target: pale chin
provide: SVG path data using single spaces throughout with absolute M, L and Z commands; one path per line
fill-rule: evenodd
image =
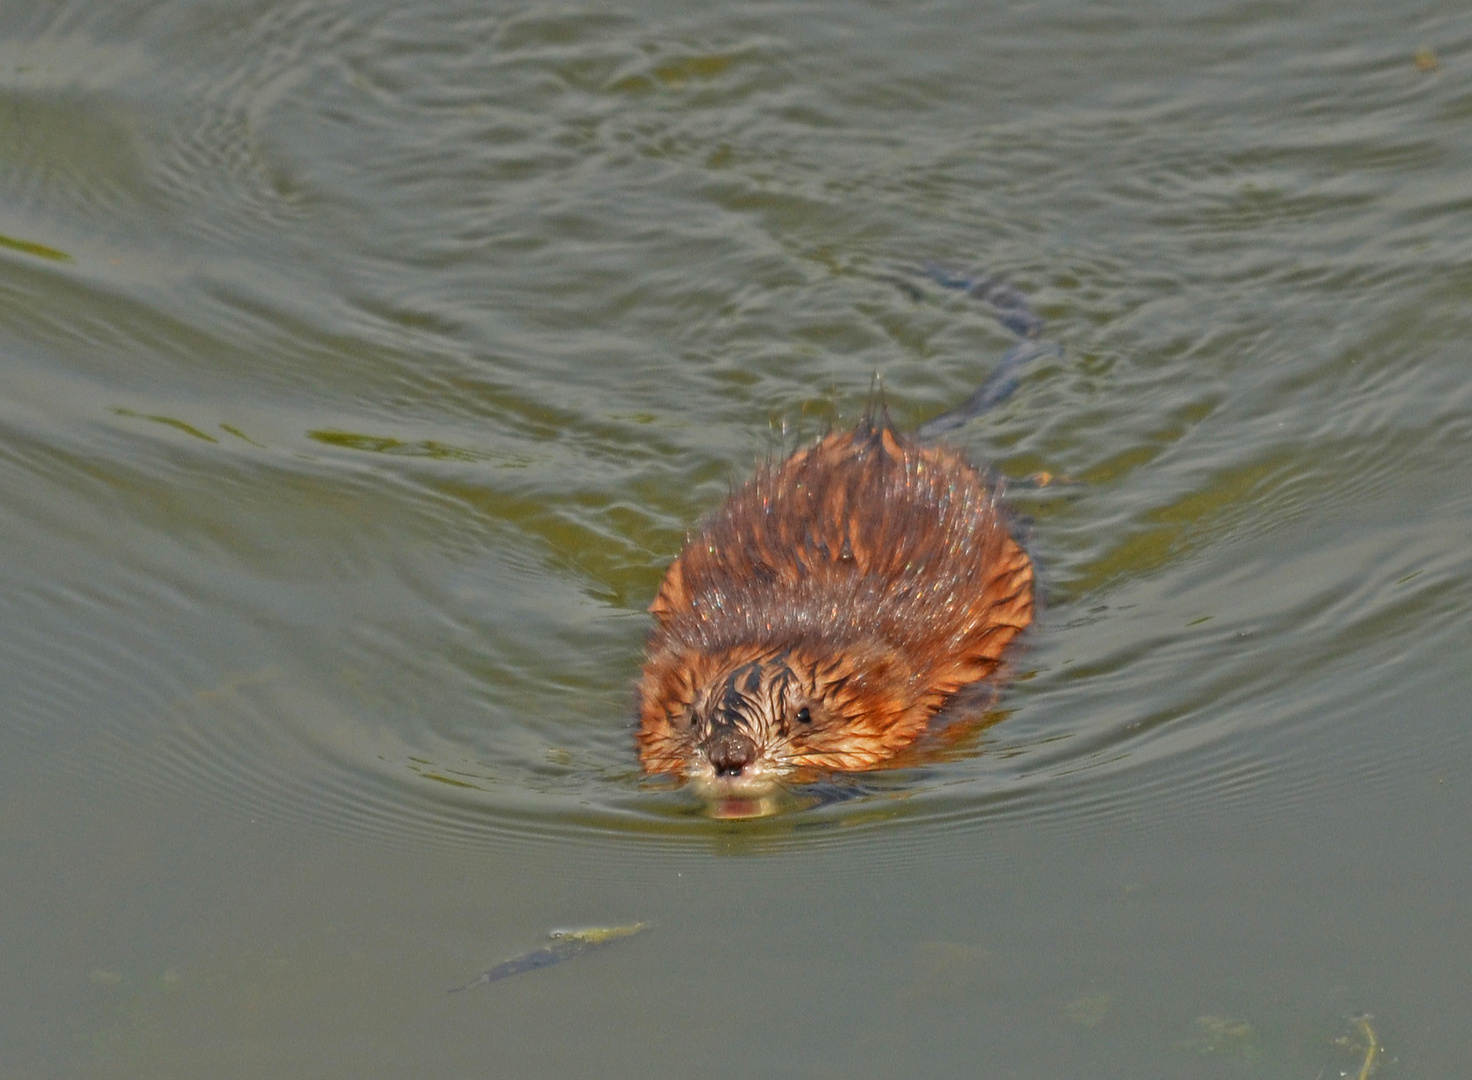
M 768 768 L 747 769 L 740 777 L 718 776 L 708 764 L 701 770 L 692 770 L 686 779 L 692 791 L 705 801 L 707 815 L 720 820 L 728 820 L 769 816 L 778 812 L 782 805 L 782 790 L 779 785 L 786 772 Z

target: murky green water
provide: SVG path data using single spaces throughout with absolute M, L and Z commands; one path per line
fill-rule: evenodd
M 1371 1056 L 1357 1015 L 1373 1014 L 1378 1075 L 1454 1075 L 1465 1069 L 1472 876 L 1472 15 L 1455 3 L 755 4 L 703 11 L 653 0 L 609 8 L 308 0 L 11 0 L 0 11 L 0 665 L 0 1076 L 984 1076 L 1357 1077 Z M 959 442 L 1013 478 L 1047 470 L 1079 483 L 1016 493 L 1047 599 L 997 723 L 949 759 L 871 779 L 851 798 L 753 823 L 719 823 L 636 768 L 629 712 L 650 597 L 686 532 L 759 460 L 863 412 L 877 373 L 893 417 L 912 426 L 962 399 L 1011 341 L 983 309 L 957 294 L 896 287 L 895 267 L 927 260 L 989 270 L 1026 292 L 1064 350 Z M 549 928 L 644 922 L 651 930 L 560 965 L 447 996 L 481 971 L 544 945 Z

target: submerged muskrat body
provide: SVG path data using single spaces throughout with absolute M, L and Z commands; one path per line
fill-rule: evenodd
M 640 758 L 646 771 L 690 778 L 717 795 L 756 793 L 783 779 L 800 781 L 830 771 L 866 770 L 882 766 L 924 733 L 933 717 L 962 691 L 997 673 L 1007 646 L 1034 618 L 1034 575 L 1031 561 L 1010 532 L 997 485 L 953 450 L 920 444 L 895 432 L 886 417 L 870 415 L 850 431 L 835 433 L 761 470 L 716 512 L 671 565 L 650 608 L 656 620 L 638 689 Z

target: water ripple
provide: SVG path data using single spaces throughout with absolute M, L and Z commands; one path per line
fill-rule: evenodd
M 752 9 L 675 15 L 302 2 L 222 8 L 203 4 L 134 33 L 59 18 L 0 48 L 1 310 L 8 370 L 0 401 L 0 479 L 7 498 L 9 673 L 27 754 L 116 783 L 401 846 L 534 837 L 591 845 L 617 835 L 667 847 L 833 845 L 974 829 L 1019 816 L 1058 829 L 1125 828 L 1148 811 L 1182 818 L 1232 805 L 1267 814 L 1425 763 L 1435 749 L 1395 738 L 1398 689 L 1467 650 L 1469 404 L 1466 95 L 1451 78 L 1419 72 L 1396 44 L 1228 10 L 1157 18 L 1023 7 L 989 16 L 989 62 L 877 9 L 812 27 Z M 986 268 L 1026 293 L 1064 352 L 1033 364 L 1018 393 L 957 441 L 1013 478 L 1046 471 L 1074 483 L 1015 492 L 1047 603 L 994 722 L 954 754 L 795 796 L 786 814 L 745 826 L 709 821 L 691 799 L 638 775 L 629 723 L 648 601 L 684 536 L 757 462 L 862 412 L 879 374 L 892 416 L 912 428 L 967 396 L 1011 338 L 965 297 L 895 287 L 892 267 L 931 260 Z

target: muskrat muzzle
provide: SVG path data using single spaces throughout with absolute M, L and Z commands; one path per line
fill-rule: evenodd
M 758 750 L 753 740 L 739 730 L 734 723 L 717 721 L 713 726 L 712 733 L 697 747 L 710 763 L 717 777 L 739 778 L 745 769 L 755 760 Z

